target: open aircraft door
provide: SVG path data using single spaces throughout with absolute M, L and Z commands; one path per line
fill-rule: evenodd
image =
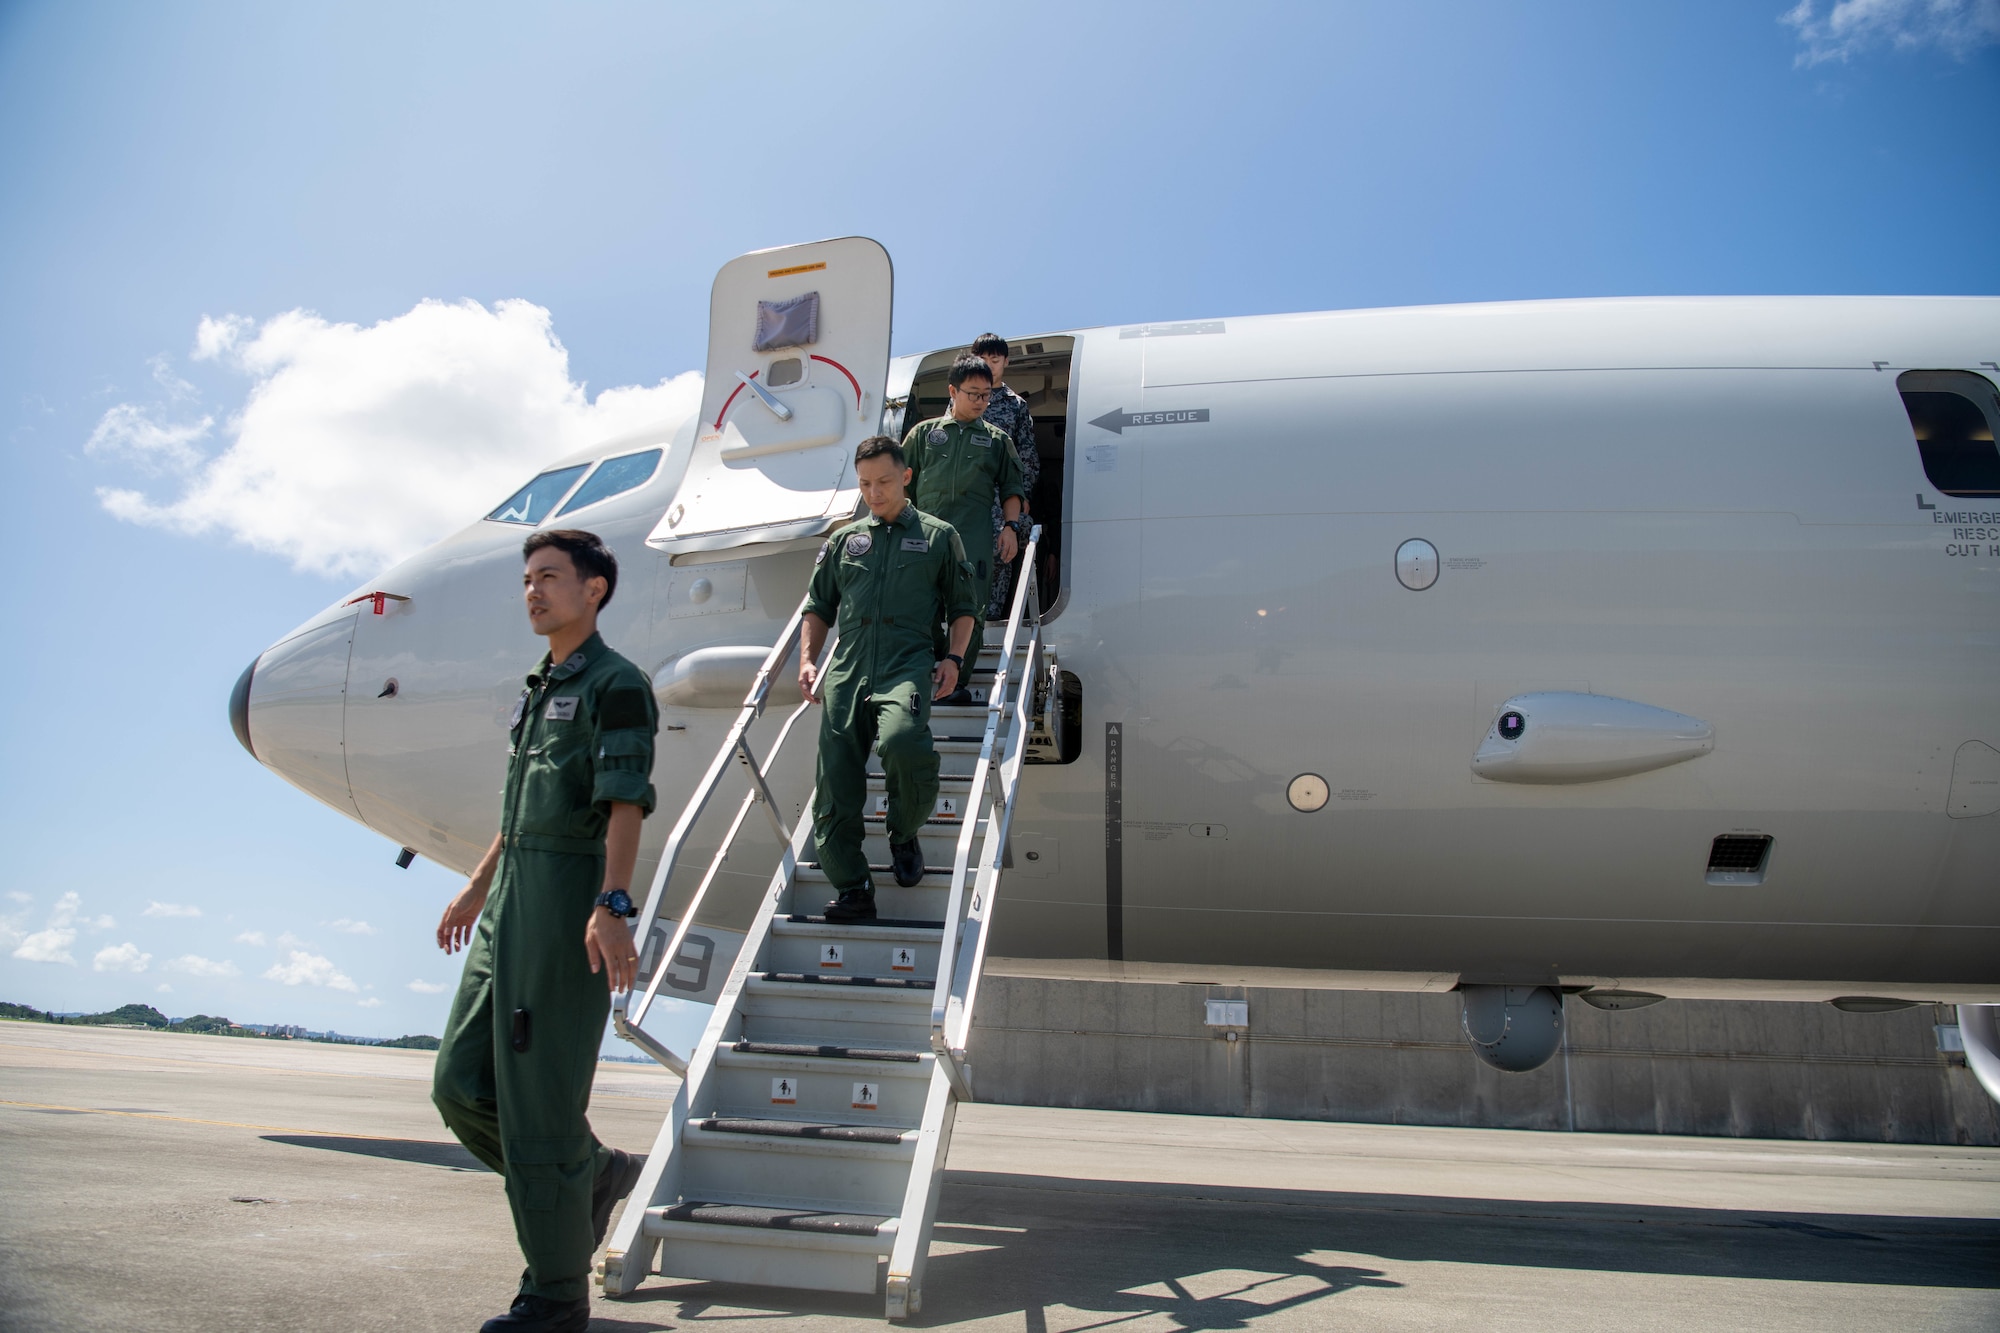
M 704 394 L 690 461 L 680 489 L 647 542 L 668 555 L 815 538 L 853 516 L 859 499 L 851 461 L 856 443 L 875 432 L 881 415 L 891 328 L 893 270 L 884 247 L 867 238 L 851 237 L 748 253 L 723 266 L 713 284 Z

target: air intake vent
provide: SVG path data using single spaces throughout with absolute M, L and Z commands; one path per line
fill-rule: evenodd
M 1713 842 L 1707 867 L 1707 882 L 1711 884 L 1754 884 L 1761 883 L 1774 838 L 1767 835 L 1732 835 L 1718 835 Z

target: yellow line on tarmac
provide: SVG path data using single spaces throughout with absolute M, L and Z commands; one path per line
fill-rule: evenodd
M 164 1062 L 286 1075 L 400 1081 L 420 1081 L 396 1075 L 281 1068 L 253 1063 L 220 1061 L 127 1052 L 92 1051 L 69 1047 L 54 1047 L 22 1043 L 0 1042 L 0 1047 L 58 1055 L 81 1055 L 99 1058 L 137 1062 Z
M 0 1041 L 0 1047 L 49 1054 L 70 1054 L 137 1062 L 153 1061 L 281 1075 L 406 1082 L 418 1082 L 423 1080 L 402 1075 L 295 1069 L 252 1063 L 211 1060 L 125 1052 L 107 1052 Z M 638 1097 L 625 1094 L 602 1093 L 592 1095 L 592 1103 L 613 1100 L 650 1104 L 661 1101 L 672 1102 L 668 1098 Z M 221 1124 L 230 1122 L 199 1122 Z
M 72 1106 L 0 1099 L 0 1105 L 38 1110 L 115 1116 L 127 1118 L 138 1118 L 203 1125 L 346 1138 L 399 1142 L 412 1141 L 395 1136 L 385 1136 L 349 1131 L 334 1131 L 204 1119 L 158 1113 Z

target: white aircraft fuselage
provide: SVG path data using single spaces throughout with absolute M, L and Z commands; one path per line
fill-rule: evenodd
M 1016 369 L 1050 446 L 1034 511 L 1059 551 L 1045 639 L 1079 690 L 1073 761 L 1026 768 L 994 925 L 992 968 L 1033 974 L 1438 990 L 1469 984 L 1632 990 L 1665 996 L 2000 1001 L 2000 493 L 1979 494 L 1977 465 L 1934 481 L 1906 406 L 1907 372 L 1952 372 L 1974 397 L 2000 374 L 2000 298 L 1721 298 L 1588 300 L 1320 313 L 1078 330 L 1016 343 Z M 332 808 L 455 870 L 469 871 L 497 830 L 510 709 L 540 651 L 519 604 L 522 522 L 486 519 L 386 571 L 263 653 L 238 689 L 237 730 L 260 761 Z M 622 564 L 604 637 L 655 676 L 664 703 L 640 881 L 806 584 L 814 542 L 795 540 L 669 556 L 647 544 L 681 488 L 697 433 L 694 424 L 603 444 L 567 463 L 665 451 L 644 484 L 539 523 L 597 531 Z M 771 865 L 744 858 L 700 913 L 719 939 L 743 930 Z M 884 425 L 914 425 L 948 352 L 893 363 Z M 789 746 L 778 784 L 795 817 L 810 783 L 811 739 Z

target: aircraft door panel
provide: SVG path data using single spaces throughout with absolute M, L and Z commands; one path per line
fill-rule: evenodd
M 704 392 L 690 461 L 679 491 L 647 541 L 656 549 L 673 554 L 816 536 L 852 515 L 859 499 L 850 463 L 855 445 L 881 426 L 891 326 L 892 274 L 887 252 L 871 239 L 852 237 L 751 253 L 726 263 L 713 282 Z
M 1143 342 L 1121 339 L 1105 331 L 1077 338 L 1071 366 L 1070 431 L 1066 444 L 1065 515 L 1079 523 L 1137 519 L 1143 512 L 1143 431 L 1131 427 L 1128 418 L 1142 407 L 1140 383 L 1144 369 Z

